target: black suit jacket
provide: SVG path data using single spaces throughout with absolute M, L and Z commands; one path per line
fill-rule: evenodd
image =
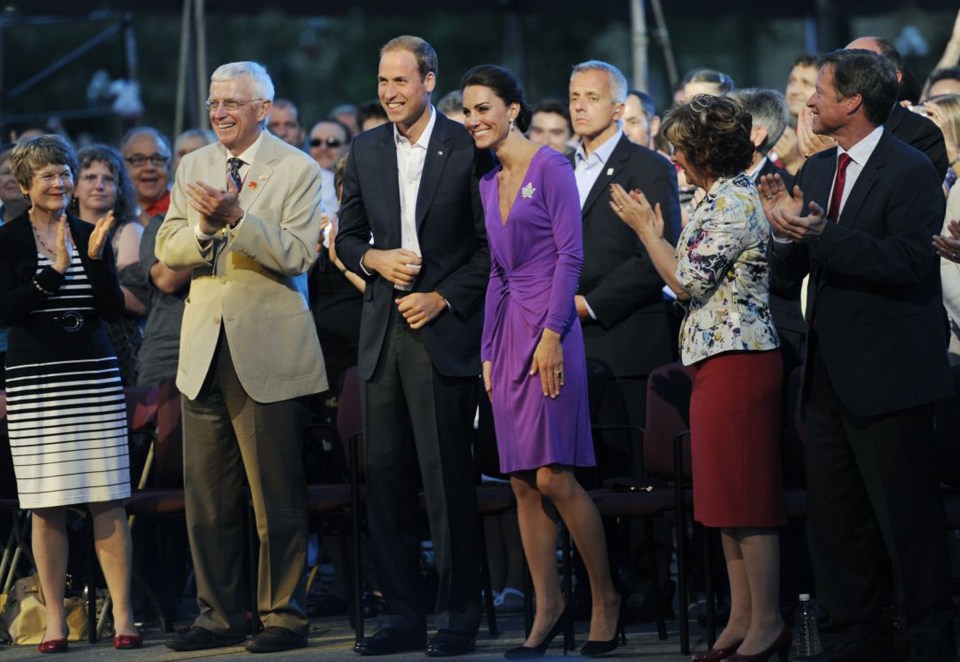
M 662 293 L 664 282 L 657 273 L 644 247 L 635 234 L 611 209 L 609 187 L 615 181 L 629 192 L 639 188 L 653 205 L 660 203 L 665 223 L 665 237 L 674 244 L 680 232 L 680 210 L 676 171 L 670 162 L 655 152 L 630 142 L 626 136 L 622 136 L 582 206 L 584 261 L 578 294 L 584 295 L 597 320 L 584 320 L 583 329 L 587 358 L 606 364 L 616 376 L 642 376 L 673 359 L 669 326 Z
M 885 123 L 885 128 L 902 141 L 925 153 L 933 164 L 941 180 L 945 177 L 948 166 L 948 162 L 943 135 L 941 131 L 929 118 L 910 111 L 897 103 L 894 107 Z
M 776 330 L 780 336 L 782 345 L 789 344 L 791 351 L 798 360 L 802 355 L 803 347 L 802 338 L 806 331 L 806 324 L 804 320 L 800 303 L 802 286 L 802 279 L 783 278 L 781 274 L 771 270 L 770 279 L 770 308 Z M 779 174 L 788 190 L 792 190 L 794 183 L 794 176 L 767 159 L 754 179 L 756 184 L 761 176 Z M 795 367 L 785 362 L 785 370 Z
M 798 278 L 810 270 L 807 309 L 831 383 L 843 404 L 858 416 L 873 416 L 932 402 L 950 393 L 952 386 L 946 357 L 938 262 L 929 238 L 940 230 L 945 209 L 940 178 L 927 157 L 885 131 L 851 191 L 837 223 L 828 222 L 820 239 L 810 244 L 771 245 L 771 266 L 789 277 Z M 811 200 L 826 210 L 836 167 L 837 149 L 828 149 L 811 157 L 796 181 L 803 192 L 805 213 Z
M 423 263 L 412 290 L 418 292 L 438 291 L 451 305 L 452 311 L 443 312 L 421 331 L 425 347 L 437 371 L 448 376 L 472 377 L 480 373 L 479 349 L 482 326 L 482 302 L 489 275 L 489 253 L 477 180 L 492 163 L 488 152 L 478 152 L 465 128 L 437 113 L 416 202 L 416 223 Z M 397 158 L 393 124 L 389 123 L 361 134 L 353 141 L 344 176 L 342 202 L 339 213 L 339 230 L 336 240 L 338 256 L 347 268 L 367 279 L 360 330 L 357 372 L 362 379 L 370 379 L 377 366 L 396 294 L 393 284 L 377 275 L 367 276 L 360 267 L 361 256 L 372 247 L 387 250 L 401 247 L 401 218 Z

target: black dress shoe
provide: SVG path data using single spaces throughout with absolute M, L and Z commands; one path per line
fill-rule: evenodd
M 268 626 L 247 643 L 245 647 L 248 652 L 255 653 L 271 653 L 307 647 L 307 638 L 289 629 L 277 626 Z
M 200 626 L 195 625 L 181 631 L 165 643 L 168 648 L 178 651 L 191 651 L 238 645 L 246 639 L 245 635 L 239 634 L 219 634 Z
M 424 650 L 426 639 L 425 634 L 421 632 L 412 632 L 396 628 L 383 627 L 369 637 L 364 638 L 355 644 L 354 649 L 357 654 L 372 656 Z
M 448 657 L 461 655 L 475 651 L 475 635 L 449 630 L 439 630 L 435 636 L 428 643 L 425 650 L 426 655 L 432 657 Z

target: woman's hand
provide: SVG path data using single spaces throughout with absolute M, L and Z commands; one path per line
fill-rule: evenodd
M 952 220 L 947 225 L 947 230 L 950 236 L 944 235 L 933 235 L 933 246 L 939 256 L 955 263 L 960 263 L 960 221 Z
M 52 267 L 61 274 L 65 274 L 72 261 L 72 238 L 70 235 L 67 223 L 66 215 L 62 213 L 58 226 L 56 243 L 55 247 L 56 251 L 52 265 Z
M 531 378 L 539 372 L 544 396 L 555 398 L 560 394 L 560 388 L 564 385 L 563 364 L 563 352 L 559 334 L 548 328 L 544 328 L 541 338 L 535 350 L 529 374 Z
M 490 400 L 492 401 L 492 387 L 491 376 L 492 364 L 490 360 L 482 362 L 482 373 L 484 388 Z
M 628 194 L 619 184 L 613 183 L 611 187 L 611 200 L 610 205 L 616 215 L 634 231 L 645 244 L 663 237 L 664 223 L 659 203 L 654 210 L 640 190 L 633 190 Z
M 88 258 L 98 260 L 102 258 L 103 250 L 110 230 L 115 220 L 113 211 L 111 210 L 105 215 L 98 219 L 91 234 L 88 245 Z
M 953 124 L 949 121 L 943 108 L 936 103 L 928 102 L 923 104 L 924 112 L 940 129 L 943 134 L 948 162 L 952 162 L 960 153 L 960 136 L 955 135 L 953 128 Z

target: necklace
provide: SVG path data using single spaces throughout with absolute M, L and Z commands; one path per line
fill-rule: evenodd
M 56 256 L 56 251 L 52 250 L 43 240 L 39 233 L 35 224 L 31 216 L 30 220 L 30 224 L 34 234 L 41 247 L 50 255 Z

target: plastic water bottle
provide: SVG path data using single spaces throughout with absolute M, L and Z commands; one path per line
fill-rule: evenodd
M 818 627 L 818 611 L 816 603 L 812 601 L 809 594 L 800 594 L 795 619 L 794 635 L 795 651 L 795 659 L 811 659 L 815 658 L 823 653 Z

